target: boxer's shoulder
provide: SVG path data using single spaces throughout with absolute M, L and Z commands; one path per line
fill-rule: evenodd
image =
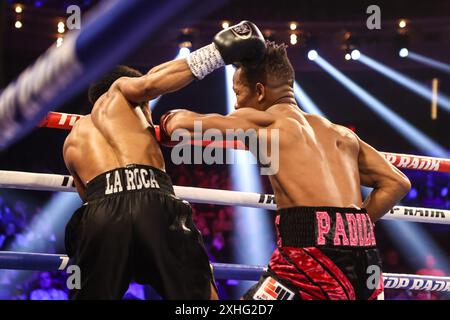
M 354 132 L 350 129 L 344 126 L 332 123 L 332 126 L 336 133 L 341 136 L 349 139 L 357 141 L 357 138 Z
M 252 123 L 259 126 L 264 127 L 270 126 L 272 124 L 276 121 L 276 117 L 271 113 L 267 111 L 262 111 L 252 108 L 242 108 L 235 110 L 231 115 L 235 117 L 243 118 Z
M 78 120 L 79 121 L 75 122 L 70 132 L 66 138 L 64 143 L 63 150 L 65 150 L 70 146 L 74 146 L 80 144 L 80 143 L 84 136 L 88 136 L 91 131 L 92 124 L 91 117 L 90 115 L 86 115 Z
M 81 118 L 76 122 L 74 124 L 70 133 L 68 137 L 76 135 L 80 130 L 86 128 L 91 122 L 92 124 L 91 115 L 92 114 L 89 114 Z

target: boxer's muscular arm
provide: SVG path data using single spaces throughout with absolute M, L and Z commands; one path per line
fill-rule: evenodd
M 134 78 L 123 77 L 119 79 L 112 85 L 110 90 L 119 90 L 129 102 L 139 104 L 151 100 L 163 94 L 164 94 L 176 91 L 188 85 L 195 79 L 185 59 L 180 59 L 176 60 L 170 61 L 151 69 L 145 76 Z
M 150 70 L 145 76 L 138 78 L 123 78 L 119 79 L 111 86 L 110 90 L 118 89 L 125 97 L 128 101 L 138 104 L 151 100 L 163 94 L 175 91 L 180 89 L 192 82 L 195 78 L 202 79 L 208 74 L 225 65 L 242 61 L 255 61 L 263 57 L 266 47 L 264 38 L 257 26 L 248 21 L 244 21 L 239 25 L 235 25 L 223 30 L 216 34 L 212 43 L 189 54 L 186 59 L 179 59 L 167 62 Z M 236 34 L 235 29 L 244 27 L 250 31 L 249 36 L 244 38 Z
M 227 115 L 213 114 L 200 114 L 186 110 L 177 110 L 175 114 L 168 121 L 165 126 L 166 133 L 170 135 L 177 129 L 187 129 L 191 134 L 194 130 L 194 123 L 197 121 L 201 121 L 203 131 L 210 129 L 216 129 L 225 134 L 227 129 L 244 129 L 242 130 L 264 128 L 270 126 L 275 120 L 273 115 L 269 113 L 249 108 L 241 108 Z
M 363 206 L 367 211 L 373 222 L 379 219 L 386 213 L 409 192 L 411 185 L 409 180 L 402 172 L 392 165 L 379 153 L 372 147 L 358 138 L 360 147 L 358 165 L 359 163 L 359 169 L 361 185 L 374 188 L 373 190 L 365 200 Z

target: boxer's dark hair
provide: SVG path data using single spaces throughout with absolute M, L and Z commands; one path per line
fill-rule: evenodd
M 281 84 L 286 83 L 292 87 L 294 82 L 295 74 L 294 70 L 288 58 L 286 50 L 287 46 L 284 44 L 277 44 L 273 42 L 266 41 L 266 52 L 262 60 L 256 63 L 241 63 L 236 66 L 241 69 L 241 75 L 243 75 L 243 80 L 246 85 L 253 89 L 258 82 L 266 85 L 269 78 L 273 81 L 278 82 Z
M 118 65 L 108 72 L 102 77 L 96 81 L 91 84 L 88 90 L 88 97 L 91 104 L 94 105 L 98 98 L 108 91 L 112 84 L 118 79 L 122 77 L 140 77 L 144 75 L 137 70 L 123 65 Z

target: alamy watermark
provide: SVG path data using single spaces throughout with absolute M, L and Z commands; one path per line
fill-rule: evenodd
M 372 30 L 377 29 L 377 30 L 381 29 L 381 10 L 379 6 L 377 5 L 371 5 L 367 7 L 366 12 L 366 13 L 371 15 L 366 19 L 366 25 L 369 30 Z
M 67 267 L 66 273 L 69 274 L 69 275 L 66 281 L 66 285 L 69 290 L 80 289 L 81 289 L 81 270 L 79 266 L 75 265 L 71 265 Z
M 79 6 L 75 5 L 71 5 L 67 7 L 66 11 L 67 15 L 69 15 L 66 20 L 66 27 L 70 30 L 80 30 L 81 28 L 81 9 Z
M 260 175 L 274 175 L 278 173 L 279 165 L 279 129 L 248 129 L 244 131 L 243 129 L 226 129 L 224 132 L 218 129 L 211 128 L 204 131 L 203 130 L 201 121 L 194 121 L 194 129 L 192 133 L 185 129 L 177 129 L 172 133 L 171 140 L 179 143 L 172 148 L 171 155 L 171 159 L 174 164 L 204 164 L 208 165 L 215 164 L 240 164 L 240 160 L 234 152 L 226 152 L 226 149 L 232 149 L 235 141 L 245 143 L 246 148 L 255 156 L 252 158 L 246 158 L 248 164 L 260 164 Z M 203 148 L 191 148 L 191 141 L 212 141 L 213 145 Z M 218 144 L 224 147 L 217 147 L 217 144 Z
M 381 268 L 377 265 L 369 265 L 366 270 L 366 272 L 369 276 L 367 279 L 366 284 L 367 288 L 371 290 L 375 290 L 379 288 L 380 288 L 380 282 L 382 274 L 381 272 Z

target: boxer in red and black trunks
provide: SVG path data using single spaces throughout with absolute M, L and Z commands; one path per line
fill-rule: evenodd
M 279 140 L 275 150 L 271 148 L 269 177 L 278 207 L 277 225 L 279 234 L 278 245 L 270 261 L 268 270 L 257 284 L 243 298 L 252 299 L 372 299 L 382 290 L 382 281 L 375 289 L 370 277 L 377 267 L 380 275 L 380 261 L 375 242 L 373 224 L 394 206 L 410 190 L 410 183 L 406 176 L 384 159 L 382 155 L 347 128 L 333 123 L 320 116 L 304 113 L 297 105 L 294 94 L 294 71 L 288 58 L 285 46 L 267 42 L 265 57 L 260 62 L 238 64 L 233 80 L 233 87 L 237 99 L 235 111 L 226 116 L 215 114 L 202 115 L 185 110 L 177 110 L 161 117 L 161 128 L 168 136 L 180 127 L 193 133 L 195 121 L 201 121 L 203 131 L 213 128 L 225 133 L 231 129 L 256 130 L 259 139 L 266 139 L 269 146 L 278 134 Z M 360 189 L 361 185 L 374 188 L 363 202 Z M 259 152 L 255 156 L 261 161 Z
M 381 262 L 378 255 L 372 221 L 364 209 L 329 207 L 295 207 L 286 209 L 280 209 L 276 218 L 277 236 L 278 234 L 277 248 L 273 254 L 269 263 L 268 269 L 262 276 L 258 283 L 247 292 L 244 298 L 249 299 L 300 299 L 304 300 L 317 299 L 350 300 L 359 299 L 370 300 L 375 298 L 381 293 L 383 288 L 381 276 L 376 279 L 380 285 L 370 288 L 366 285 L 369 274 L 366 269 L 371 265 L 381 267 Z

